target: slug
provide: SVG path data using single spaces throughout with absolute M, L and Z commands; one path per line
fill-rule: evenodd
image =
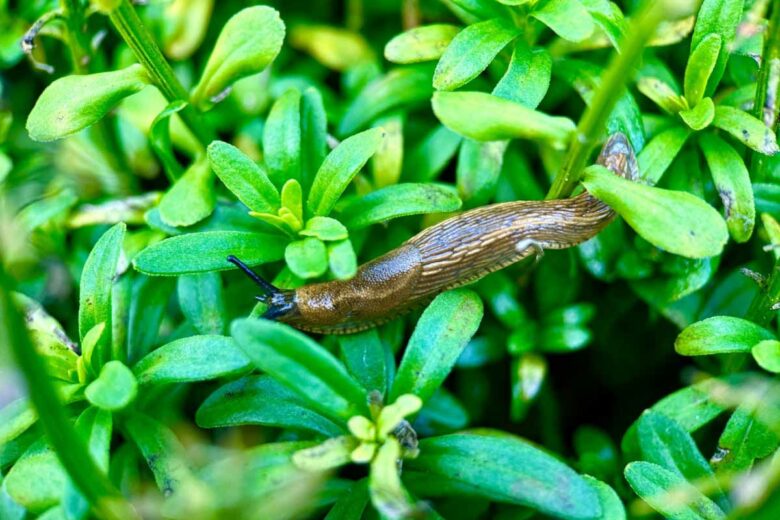
M 577 196 L 561 200 L 522 201 L 494 204 L 462 213 L 424 230 L 397 248 L 359 267 L 355 276 L 348 280 L 310 284 L 294 290 L 281 290 L 269 283 L 233 255 L 226 260 L 237 266 L 264 291 L 257 299 L 269 305 L 263 317 L 280 321 L 310 332 L 334 334 L 350 334 L 382 324 L 428 301 L 441 292 L 470 283 L 536 253 L 537 257 L 546 249 L 563 249 L 577 245 L 595 236 L 616 216 L 613 209 L 586 192 Z M 616 132 L 605 143 L 597 162 L 623 177 L 634 180 L 638 177 L 638 169 L 634 153 L 626 137 Z

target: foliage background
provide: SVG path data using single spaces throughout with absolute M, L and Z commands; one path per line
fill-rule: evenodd
M 780 349 L 773 320 L 780 289 L 775 262 L 780 238 L 780 171 L 776 157 L 778 67 L 778 1 L 704 1 L 701 6 L 675 3 L 644 10 L 635 2 L 474 0 L 268 3 L 280 11 L 243 11 L 233 29 L 236 45 L 217 43 L 233 16 L 253 2 L 181 0 L 132 7 L 126 2 L 40 1 L 0 4 L 2 87 L 0 178 L 0 236 L 3 262 L 0 367 L 0 518 L 129 517 L 132 507 L 144 517 L 392 517 L 438 515 L 447 518 L 620 518 L 660 514 L 668 518 L 774 518 L 780 511 L 777 495 Z M 253 318 L 255 288 L 223 261 L 230 252 L 256 265 L 280 287 L 295 287 L 316 279 L 349 278 L 357 267 L 453 212 L 496 202 L 569 194 L 583 174 L 586 187 L 617 208 L 622 218 L 580 248 L 546 254 L 538 264 L 522 263 L 436 300 L 429 308 L 350 339 L 304 335 Z M 643 182 L 633 192 L 586 169 L 605 131 L 625 131 L 637 151 Z M 44 24 L 28 60 L 18 43 L 34 22 L 59 8 L 61 17 Z M 422 37 L 397 37 L 415 25 L 441 24 Z M 50 86 L 55 78 L 109 72 L 77 83 Z M 421 443 L 405 442 L 398 424 L 414 428 Z M 425 368 L 425 359 L 441 359 L 420 378 L 402 377 Z M 689 243 L 679 238 L 694 228 L 708 231 Z M 683 199 L 658 188 L 692 194 Z

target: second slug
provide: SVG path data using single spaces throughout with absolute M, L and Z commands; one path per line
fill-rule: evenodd
M 294 290 L 281 290 L 270 284 L 235 257 L 228 257 L 228 261 L 238 266 L 262 288 L 264 294 L 256 298 L 270 305 L 263 317 L 280 320 L 305 331 L 334 334 L 348 334 L 376 326 L 426 302 L 443 291 L 464 285 L 546 249 L 561 249 L 574 246 L 591 238 L 604 228 L 616 216 L 610 207 L 584 191 L 578 196 L 566 199 L 537 201 L 518 201 L 490 205 L 462 213 L 424 230 L 397 248 L 359 267 L 355 276 L 348 280 L 310 284 Z M 615 133 L 605 143 L 597 162 L 620 176 L 634 180 L 638 177 L 638 169 L 633 150 L 623 134 Z

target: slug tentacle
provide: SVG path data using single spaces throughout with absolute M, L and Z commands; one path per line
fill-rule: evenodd
M 538 260 L 545 249 L 561 249 L 574 246 L 593 237 L 612 221 L 615 215 L 611 208 L 588 193 L 584 193 L 568 199 L 535 201 L 519 201 L 491 205 L 465 212 L 426 229 L 396 249 L 361 266 L 352 279 L 307 285 L 294 291 L 281 291 L 263 279 L 233 256 L 227 259 L 240 268 L 262 288 L 265 295 L 258 298 L 270 305 L 265 317 L 278 319 L 301 329 L 313 332 L 341 334 L 367 329 L 390 320 L 402 313 L 427 302 L 440 292 L 467 284 L 534 254 Z M 633 180 L 638 179 L 638 168 L 633 151 L 624 134 L 617 133 L 610 137 L 599 155 L 598 163 L 608 168 L 618 175 Z
M 294 291 L 285 291 L 276 287 L 259 275 L 243 262 L 233 255 L 227 256 L 227 261 L 234 264 L 263 290 L 263 294 L 256 296 L 257 300 L 269 305 L 268 309 L 262 316 L 268 319 L 276 319 L 282 316 L 290 315 L 296 313 L 295 296 Z

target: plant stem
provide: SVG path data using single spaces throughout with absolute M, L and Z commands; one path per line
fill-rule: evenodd
M 89 44 L 86 38 L 86 32 L 83 30 L 84 20 L 83 12 L 79 4 L 74 0 L 60 0 L 60 6 L 67 29 L 66 34 L 67 45 L 70 51 L 74 72 L 77 74 L 84 74 L 88 73 L 88 64 L 90 59 Z
M 75 0 L 60 0 L 60 7 L 66 27 L 65 38 L 71 56 L 73 71 L 77 74 L 88 74 L 94 57 L 84 28 L 85 22 L 83 5 Z M 111 193 L 127 194 L 131 193 L 135 184 L 135 179 L 129 174 L 130 170 L 114 133 L 106 120 L 101 119 L 87 131 L 103 155 L 107 163 L 116 174 L 115 184 L 110 186 L 102 186 Z
M 129 0 L 122 0 L 117 8 L 110 12 L 109 16 L 111 21 L 123 39 L 133 51 L 138 60 L 146 69 L 164 96 L 169 102 L 180 101 L 188 102 L 189 98 L 187 92 L 176 77 L 172 69 L 154 40 L 140 20 Z M 212 133 L 202 122 L 199 116 L 190 105 L 179 112 L 180 117 L 205 148 L 213 139 Z
M 354 31 L 359 31 L 363 24 L 364 19 L 363 12 L 363 0 L 346 0 L 346 17 L 345 24 L 348 29 Z
M 50 444 L 73 482 L 92 507 L 95 515 L 103 519 L 118 520 L 139 518 L 135 510 L 111 483 L 106 476 L 98 467 L 90 454 L 84 441 L 77 433 L 66 414 L 65 409 L 51 383 L 44 364 L 31 342 L 22 316 L 12 299 L 10 289 L 10 281 L 6 275 L 0 261 L 0 340 L 9 345 L 15 356 L 18 366 L 25 378 L 30 398 L 37 412 L 39 420 Z
M 641 57 L 643 49 L 664 17 L 664 8 L 667 3 L 651 0 L 644 3 L 627 30 L 622 42 L 620 53 L 615 54 L 604 73 L 591 101 L 581 118 L 570 147 L 569 152 L 547 195 L 548 200 L 569 196 L 577 184 L 593 149 L 598 143 L 610 115 L 620 94 L 631 77 L 633 69 Z
M 753 111 L 755 116 L 762 121 L 771 129 L 777 130 L 778 118 L 780 111 L 780 69 L 780 0 L 773 0 L 771 4 L 771 17 L 765 33 L 766 40 L 763 48 L 761 65 L 757 80 L 757 87 Z M 751 177 L 754 182 L 762 182 L 766 179 L 769 166 L 776 163 L 776 159 L 754 151 L 751 156 Z

